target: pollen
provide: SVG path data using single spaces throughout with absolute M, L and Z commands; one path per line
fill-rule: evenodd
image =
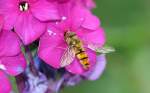
M 26 2 L 24 1 L 20 3 L 19 6 L 20 11 L 27 11 L 29 8 L 29 4 Z

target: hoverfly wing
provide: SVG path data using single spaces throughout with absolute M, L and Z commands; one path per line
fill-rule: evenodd
M 112 47 L 99 47 L 99 45 L 89 44 L 88 47 L 89 48 L 94 51 L 96 51 L 96 52 L 101 54 L 105 54 L 113 52 L 115 52 L 115 49 Z
M 65 51 L 61 58 L 61 60 L 60 67 L 64 67 L 72 63 L 75 57 L 75 52 L 74 54 L 73 48 L 69 47 L 65 50 Z
M 111 47 L 101 47 L 103 48 L 98 48 L 97 47 L 96 52 L 103 54 L 112 53 L 110 52 L 115 52 L 115 49 Z

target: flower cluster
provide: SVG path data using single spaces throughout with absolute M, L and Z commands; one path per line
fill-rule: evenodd
M 91 80 L 97 80 L 102 73 L 104 69 L 106 64 L 105 55 L 102 51 L 99 56 L 97 54 L 97 50 L 103 51 L 103 47 L 105 43 L 105 34 L 103 28 L 101 27 L 99 18 L 90 11 L 96 6 L 93 0 L 0 0 L 0 81 L 5 83 L 2 85 L 0 85 L 0 93 L 10 93 L 12 90 L 11 85 L 8 79 L 8 76 L 17 76 L 16 79 L 17 80 L 23 76 L 25 79 L 21 81 L 17 82 L 18 90 L 20 86 L 22 88 L 18 91 L 21 93 L 47 93 L 58 92 L 62 86 L 70 86 L 75 85 L 81 81 L 86 79 Z M 19 77 L 20 73 L 22 73 L 21 77 Z M 59 74 L 59 79 L 57 77 Z M 24 85 L 20 85 L 20 83 Z

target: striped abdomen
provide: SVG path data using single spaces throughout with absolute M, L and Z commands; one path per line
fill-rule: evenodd
M 76 47 L 75 50 L 76 48 L 75 54 L 77 58 L 80 62 L 80 63 L 86 71 L 87 70 L 88 70 L 90 66 L 89 59 L 87 54 L 84 49 L 85 48 L 80 48 Z

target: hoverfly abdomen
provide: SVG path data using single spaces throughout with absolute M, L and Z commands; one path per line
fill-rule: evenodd
M 84 69 L 87 70 L 90 68 L 89 59 L 87 57 L 86 59 L 80 60 L 80 62 L 83 66 Z
M 78 58 L 84 69 L 88 70 L 90 66 L 89 60 L 88 56 L 85 51 L 81 51 L 80 53 L 76 54 L 77 59 Z

